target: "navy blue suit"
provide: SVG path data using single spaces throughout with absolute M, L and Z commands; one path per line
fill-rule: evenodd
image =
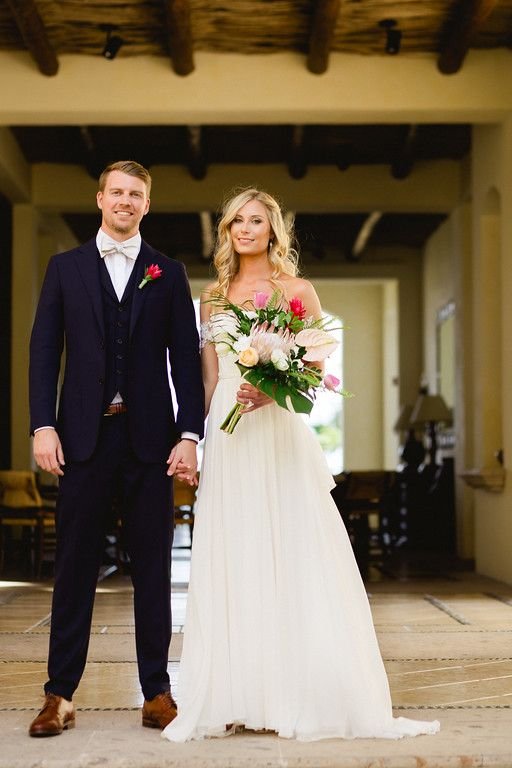
M 79 682 L 86 660 L 96 582 L 114 497 L 120 499 L 134 591 L 137 656 L 141 685 L 146 700 L 169 688 L 167 661 L 171 627 L 169 562 L 172 539 L 172 481 L 166 474 L 166 459 L 183 430 L 203 435 L 204 397 L 200 367 L 199 346 L 192 300 L 183 265 L 154 250 L 144 240 L 122 302 L 118 301 L 93 239 L 80 247 L 53 257 L 48 266 L 32 331 L 30 354 L 30 393 L 31 431 L 43 426 L 55 426 L 61 440 L 66 464 L 60 481 L 57 508 L 57 548 L 49 660 L 49 679 L 44 690 L 70 699 Z M 112 416 L 102 415 L 119 386 L 128 412 Z M 163 276 L 138 289 L 146 267 L 158 263 Z M 64 345 L 66 357 L 62 387 L 57 410 L 57 388 Z M 174 415 L 168 373 L 169 363 L 179 411 Z M 118 357 L 122 370 L 116 371 Z

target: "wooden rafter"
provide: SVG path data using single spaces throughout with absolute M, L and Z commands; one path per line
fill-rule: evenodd
M 164 0 L 167 22 L 168 42 L 168 46 L 173 68 L 177 75 L 185 76 L 189 74 L 194 70 L 193 47 L 193 41 L 191 25 L 191 16 L 189 0 Z
M 446 24 L 442 39 L 441 49 L 437 64 L 439 71 L 444 74 L 453 74 L 459 71 L 473 39 L 479 31 L 497 4 L 499 0 L 458 0 L 455 4 L 452 14 Z
M 412 123 L 408 129 L 403 144 L 399 153 L 392 163 L 391 170 L 393 178 L 401 180 L 407 178 L 410 174 L 414 165 L 418 134 L 418 126 Z
M 80 137 L 82 142 L 85 158 L 85 166 L 88 173 L 93 179 L 98 179 L 103 169 L 99 158 L 94 140 L 89 127 L 87 126 L 80 126 Z
M 187 126 L 188 166 L 191 175 L 194 179 L 201 180 L 206 176 L 207 167 L 203 145 L 203 136 L 201 126 Z
M 313 18 L 309 42 L 309 50 L 307 64 L 309 71 L 315 74 L 322 74 L 327 70 L 330 51 L 335 28 L 340 6 L 340 0 L 317 0 Z
M 214 249 L 215 241 L 215 234 L 211 215 L 209 211 L 201 211 L 199 213 L 202 239 L 202 251 L 201 255 L 203 260 L 209 260 L 211 257 Z
M 336 150 L 335 155 L 335 161 L 337 166 L 340 171 L 344 171 L 348 169 L 353 162 L 353 158 L 354 152 L 353 147 L 349 142 L 344 142 L 339 145 Z
M 375 227 L 383 215 L 381 211 L 374 211 L 367 216 L 356 238 L 352 247 L 350 256 L 351 260 L 359 260 L 369 241 Z
M 303 125 L 297 125 L 293 127 L 290 146 L 289 165 L 288 163 L 290 176 L 295 179 L 300 179 L 305 176 L 307 169 L 307 163 L 305 147 L 305 130 Z
M 42 74 L 52 76 L 58 72 L 59 64 L 56 53 L 49 40 L 47 32 L 34 0 L 7 0 L 7 4 L 28 50 L 32 56 Z

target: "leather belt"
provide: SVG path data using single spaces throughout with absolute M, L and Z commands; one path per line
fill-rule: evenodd
M 124 402 L 117 403 L 112 403 L 108 406 L 103 415 L 106 416 L 110 416 L 128 412 L 127 411 L 128 409 Z

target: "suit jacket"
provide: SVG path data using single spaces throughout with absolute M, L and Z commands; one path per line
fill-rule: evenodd
M 40 426 L 55 426 L 59 434 L 66 460 L 83 461 L 91 457 L 96 445 L 102 416 L 106 365 L 105 333 L 97 244 L 93 239 L 76 249 L 56 255 L 50 260 L 43 285 L 31 336 L 29 381 L 31 421 L 31 433 Z M 162 268 L 162 276 L 141 289 L 136 286 L 131 311 L 126 398 L 132 448 L 142 462 L 164 462 L 181 432 L 190 431 L 203 436 L 204 400 L 198 341 L 193 304 L 184 267 L 181 263 L 167 257 L 142 241 L 141 250 L 135 266 L 137 286 L 143 278 L 145 268 L 154 262 Z M 62 353 L 65 345 L 66 360 L 57 416 L 57 392 Z M 179 411 L 174 415 L 168 371 L 169 362 Z

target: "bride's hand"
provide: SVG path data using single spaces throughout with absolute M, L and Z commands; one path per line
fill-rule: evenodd
M 242 413 L 248 413 L 267 405 L 271 404 L 274 401 L 268 396 L 252 385 L 248 383 L 242 383 L 237 393 L 237 402 L 241 403 L 244 407 Z
M 197 485 L 197 462 L 196 445 L 194 441 L 187 439 L 181 439 L 173 448 L 167 461 L 168 467 L 167 474 L 171 476 L 173 475 L 179 479 L 191 485 Z

